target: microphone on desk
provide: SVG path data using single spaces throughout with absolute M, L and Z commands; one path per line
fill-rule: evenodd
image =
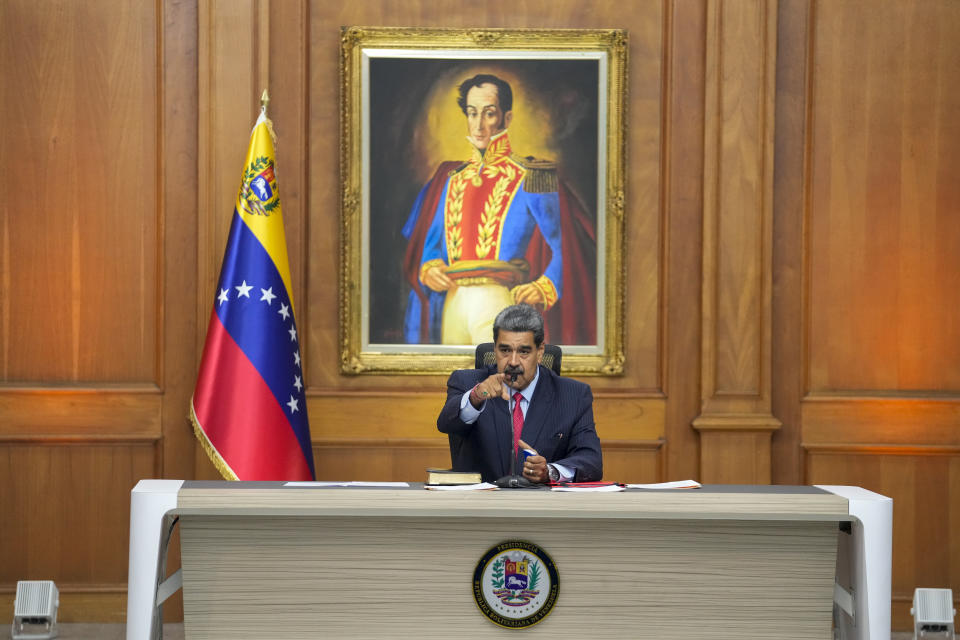
M 502 488 L 541 489 L 545 486 L 531 481 L 521 475 L 516 473 L 516 462 L 519 455 L 523 454 L 524 458 L 528 455 L 532 455 L 531 450 L 525 450 L 512 454 L 509 474 L 498 479 L 494 483 L 497 487 Z
M 509 474 L 498 479 L 493 483 L 500 488 L 513 488 L 536 489 L 543 488 L 543 485 L 535 483 L 517 473 L 517 458 L 522 454 L 525 458 L 529 455 L 535 455 L 536 453 L 530 450 L 519 451 L 517 435 L 511 445 L 511 454 Z M 523 372 L 521 367 L 508 366 L 504 371 L 505 378 L 509 378 L 510 382 L 514 384 Z M 508 417 L 510 416 L 508 408 Z

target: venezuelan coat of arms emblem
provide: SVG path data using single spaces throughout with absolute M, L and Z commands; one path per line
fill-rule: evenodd
M 254 159 L 249 166 L 244 169 L 238 202 L 243 214 L 268 216 L 280 203 L 277 187 L 273 161 L 269 157 L 262 156 Z
M 555 565 L 550 557 L 537 545 L 523 541 L 510 541 L 499 544 L 488 551 L 477 565 L 474 576 L 473 589 L 476 602 L 482 613 L 496 624 L 508 628 L 525 628 L 538 623 L 544 619 L 552 609 L 559 594 L 559 576 Z

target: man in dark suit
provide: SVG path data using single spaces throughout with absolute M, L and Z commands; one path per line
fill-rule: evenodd
M 453 469 L 463 471 L 480 471 L 483 481 L 491 482 L 510 473 L 510 461 L 518 448 L 533 448 L 537 453 L 528 457 L 516 471 L 531 482 L 592 481 L 602 478 L 602 455 L 592 412 L 592 392 L 587 384 L 556 375 L 553 371 L 539 364 L 544 351 L 543 319 L 534 307 L 525 303 L 506 307 L 494 320 L 493 331 L 496 365 L 488 368 L 454 371 L 449 378 L 447 400 L 438 418 L 438 430 L 450 435 Z

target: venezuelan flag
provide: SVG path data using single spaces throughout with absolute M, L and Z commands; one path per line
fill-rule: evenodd
M 302 370 L 299 335 L 296 327 L 287 249 L 275 169 L 275 151 L 264 109 L 252 132 L 218 283 L 190 413 L 195 434 L 224 478 L 235 480 L 311 480 L 315 477 Z

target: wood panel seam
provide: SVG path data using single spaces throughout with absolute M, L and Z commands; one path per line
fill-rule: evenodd
M 860 443 L 812 443 L 802 442 L 800 446 L 809 454 L 822 455 L 862 455 L 885 456 L 953 456 L 960 455 L 960 445 L 940 444 L 923 445 L 919 444 Z

